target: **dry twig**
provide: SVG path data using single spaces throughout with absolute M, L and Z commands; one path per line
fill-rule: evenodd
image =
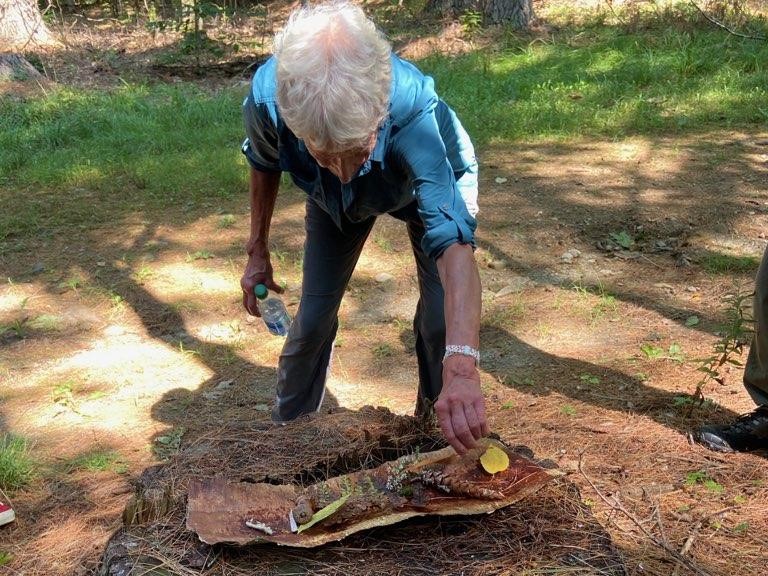
M 768 38 L 758 35 L 749 35 L 741 33 L 731 29 L 723 23 L 715 19 L 706 13 L 694 0 L 690 0 L 690 2 L 696 9 L 700 13 L 711 23 L 726 31 L 730 34 L 741 38 L 766 41 Z
M 663 550 L 678 563 L 683 565 L 701 576 L 713 576 L 701 568 L 691 560 L 687 558 L 651 533 L 648 530 L 637 517 L 630 512 L 614 497 L 613 503 L 601 492 L 583 470 L 583 462 L 584 452 L 580 454 L 578 466 L 579 471 L 595 492 L 612 510 L 617 510 L 621 512 L 636 526 L 637 526 L 646 537 L 657 546 Z

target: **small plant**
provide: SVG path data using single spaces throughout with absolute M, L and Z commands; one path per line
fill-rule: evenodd
M 703 484 L 706 489 L 717 494 L 721 493 L 725 490 L 724 486 L 715 481 L 711 479 L 706 479 Z
M 641 350 L 648 359 L 656 359 L 660 357 L 664 353 L 663 349 L 651 344 L 645 343 L 640 346 Z
M 124 466 L 124 462 L 121 461 L 118 453 L 113 451 L 107 451 L 99 450 L 79 456 L 70 462 L 67 467 L 69 472 L 80 470 L 91 472 L 101 472 L 111 470 L 115 471 L 115 467 Z
M 462 28 L 463 37 L 464 36 L 471 39 L 482 29 L 483 16 L 479 11 L 468 10 L 459 16 L 459 22 Z
M 690 487 L 702 482 L 706 479 L 708 479 L 707 473 L 703 471 L 694 471 L 686 474 L 684 484 Z
M 185 259 L 186 262 L 191 262 L 197 260 L 206 259 L 210 259 L 214 258 L 214 254 L 210 252 L 205 250 L 200 250 L 202 251 L 197 251 L 191 254 L 188 253 Z
M 684 482 L 685 486 L 692 487 L 699 485 L 703 485 L 708 490 L 714 493 L 719 494 L 725 491 L 724 486 L 720 484 L 710 477 L 707 472 L 701 470 L 686 473 L 686 477 Z
M 43 314 L 31 320 L 29 323 L 30 328 L 44 332 L 55 332 L 60 330 L 63 323 L 61 317 L 55 315 Z
M 635 245 L 635 240 L 626 231 L 622 230 L 621 232 L 615 233 L 610 234 L 610 239 L 620 247 L 626 250 L 630 249 Z
M 725 381 L 724 366 L 729 365 L 741 367 L 742 363 L 735 358 L 742 355 L 744 348 L 751 339 L 754 332 L 754 320 L 746 315 L 745 309 L 746 303 L 753 297 L 755 293 L 731 295 L 725 298 L 727 322 L 723 327 L 720 338 L 715 344 L 713 354 L 701 361 L 697 369 L 704 374 L 697 384 L 693 396 L 699 404 L 703 404 L 705 400 L 704 389 L 713 382 L 723 385 Z
M 219 218 L 217 225 L 219 229 L 227 229 L 233 227 L 236 221 L 235 215 L 230 214 L 222 214 Z
M 26 337 L 28 325 L 28 319 L 26 316 L 25 318 L 19 319 L 14 320 L 8 324 L 0 324 L 0 337 L 7 332 L 13 332 L 17 339 L 23 339 Z
M 72 276 L 59 283 L 59 288 L 64 289 L 70 290 L 76 292 L 86 283 L 81 277 L 77 276 Z
M 689 407 L 699 404 L 703 407 L 710 408 L 714 408 L 716 405 L 716 403 L 710 399 L 706 399 L 703 403 L 699 403 L 694 397 L 686 394 L 687 395 L 678 395 L 674 396 L 671 403 L 672 407 L 676 408 Z
M 687 406 L 694 403 L 694 399 L 690 396 L 686 395 L 675 395 L 672 400 L 672 407 L 680 407 Z
M 77 412 L 74 396 L 74 383 L 71 381 L 66 381 L 54 387 L 51 398 L 52 402 L 70 410 Z
M 680 345 L 675 343 L 671 343 L 669 347 L 667 352 L 666 359 L 668 359 L 681 363 L 685 361 L 685 358 L 683 354 L 682 349 Z
M 156 437 L 152 450 L 156 457 L 162 460 L 166 459 L 180 448 L 182 438 L 186 430 L 184 427 L 179 427 L 171 430 L 165 434 Z
M 6 434 L 0 438 L 0 490 L 15 490 L 24 486 L 33 478 L 34 472 L 33 464 L 29 456 L 29 446 L 26 440 L 20 437 Z
M 615 313 L 619 307 L 615 296 L 606 292 L 601 289 L 600 296 L 598 303 L 593 307 L 591 315 L 593 322 L 601 318 L 607 313 Z
M 738 524 L 733 528 L 733 532 L 737 534 L 742 534 L 747 532 L 749 528 L 749 523 L 745 521 Z
M 9 552 L 0 551 L 0 566 L 4 566 L 10 563 L 13 558 L 12 554 L 8 553 Z
M 391 345 L 387 343 L 380 343 L 374 347 L 373 352 L 374 357 L 380 360 L 384 358 L 392 357 L 395 351 Z
M 153 273 L 152 269 L 147 265 L 141 265 L 139 269 L 134 272 L 133 277 L 139 285 L 143 284 L 146 280 L 152 277 Z
M 577 411 L 575 407 L 569 404 L 568 404 L 561 406 L 561 412 L 565 415 L 571 417 L 576 415 Z
M 501 405 L 501 409 L 506 410 L 508 410 L 514 408 L 515 404 L 511 401 L 507 401 Z
M 663 359 L 672 360 L 680 363 L 684 362 L 685 358 L 680 345 L 675 343 L 670 344 L 670 345 L 666 351 L 664 349 L 649 343 L 645 343 L 640 346 L 641 350 L 648 359 Z
M 382 235 L 377 235 L 374 239 L 375 244 L 383 251 L 387 253 L 390 253 L 394 251 L 392 243 L 390 239 Z
M 597 376 L 588 373 L 584 373 L 579 376 L 580 381 L 586 384 L 592 385 L 596 385 L 600 383 L 600 378 Z

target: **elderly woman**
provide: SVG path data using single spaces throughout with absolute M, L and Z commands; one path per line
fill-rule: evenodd
M 460 454 L 489 432 L 479 377 L 480 280 L 473 254 L 477 190 L 477 164 L 471 142 L 453 111 L 436 95 L 432 79 L 392 53 L 389 43 L 358 7 L 348 4 L 331 4 L 295 11 L 275 41 L 274 56 L 257 69 L 243 109 L 247 134 L 242 150 L 250 164 L 251 229 L 247 249 L 249 260 L 241 281 L 244 305 L 251 314 L 259 315 L 253 288 L 258 282 L 279 293 L 281 289 L 274 281 L 268 246 L 269 228 L 282 171 L 307 194 L 302 297 L 279 360 L 276 404 L 272 419 L 286 421 L 321 408 L 342 296 L 376 217 L 386 213 L 405 222 L 417 265 L 420 295 L 414 321 L 419 374 L 418 415 L 434 407 L 445 437 Z

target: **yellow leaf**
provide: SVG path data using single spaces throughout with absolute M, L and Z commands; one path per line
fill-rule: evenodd
M 494 474 L 506 470 L 509 466 L 510 463 L 508 455 L 501 449 L 491 444 L 480 458 L 480 462 L 484 470 L 490 474 Z

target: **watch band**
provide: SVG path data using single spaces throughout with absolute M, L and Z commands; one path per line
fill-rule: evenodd
M 455 355 L 463 355 L 472 357 L 475 361 L 475 364 L 479 366 L 480 360 L 480 351 L 467 345 L 454 345 L 450 344 L 445 346 L 445 353 L 443 359 L 443 361 L 450 356 Z

